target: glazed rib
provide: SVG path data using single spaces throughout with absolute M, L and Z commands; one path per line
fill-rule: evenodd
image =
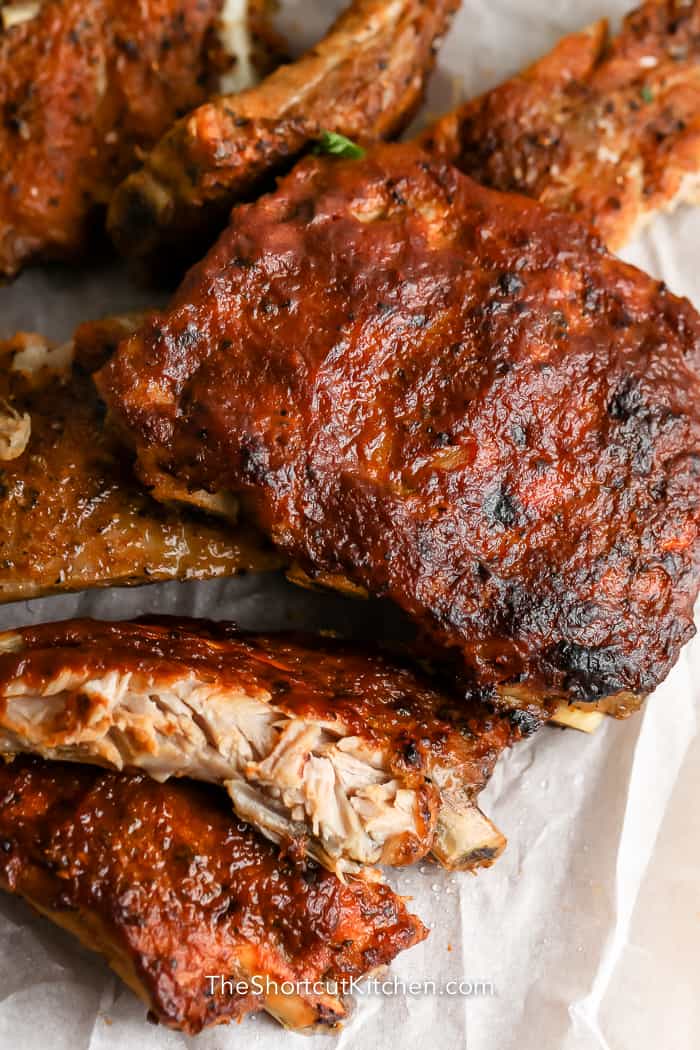
M 455 660 L 469 684 L 488 698 L 546 715 L 555 701 L 637 703 L 664 678 L 693 630 L 693 607 L 699 583 L 700 319 L 691 306 L 639 271 L 608 255 L 585 225 L 523 198 L 489 191 L 410 145 L 376 147 L 361 161 L 307 158 L 269 196 L 234 211 L 232 223 L 206 258 L 190 272 L 170 305 L 124 342 L 97 379 L 114 419 L 136 450 L 144 479 L 169 478 L 214 492 L 236 492 L 262 529 L 312 577 L 340 579 L 394 600 L 418 623 L 433 646 Z
M 262 571 L 277 567 L 281 560 L 255 531 L 243 525 L 228 529 L 214 518 L 157 502 L 137 479 L 132 470 L 132 456 L 104 424 L 104 411 L 91 380 L 91 372 L 108 358 L 120 338 L 134 327 L 135 319 L 125 318 L 81 326 L 70 346 L 50 347 L 40 336 L 20 335 L 0 345 L 0 602 L 23 600 L 44 594 L 96 586 L 135 584 L 167 579 L 210 578 L 250 570 Z
M 231 205 L 259 187 L 261 180 L 287 168 L 326 129 L 369 140 L 393 136 L 406 126 L 419 105 L 440 38 L 447 30 L 459 0 L 354 0 L 321 41 L 294 64 L 280 68 L 256 88 L 239 95 L 213 99 L 177 122 L 145 159 L 143 168 L 128 178 L 113 197 L 108 216 L 109 229 L 120 251 L 127 256 L 154 256 L 163 242 L 181 246 L 196 233 L 199 242 L 210 232 L 208 244 L 225 224 Z
M 276 842 L 309 855 L 339 875 L 354 874 L 377 864 L 406 865 L 432 851 L 446 867 L 472 868 L 493 862 L 506 841 L 479 811 L 475 802 L 502 751 L 521 735 L 512 721 L 476 703 L 460 708 L 416 674 L 377 653 L 318 639 L 244 635 L 224 624 L 167 620 L 160 622 L 112 623 L 72 621 L 0 634 L 0 756 L 32 751 L 46 758 L 96 763 L 112 769 L 145 772 L 159 780 L 181 775 L 225 785 L 237 814 Z
M 4 3 L 0 25 L 0 109 L 5 116 L 0 125 L 0 275 L 12 276 L 29 261 L 77 256 L 88 250 L 96 206 L 104 206 L 118 182 L 136 166 L 139 151 L 150 148 L 176 118 L 208 97 L 237 70 L 239 86 L 249 86 L 257 64 L 264 75 L 279 61 L 279 43 L 266 24 L 265 4 L 255 0 L 249 13 L 237 0 L 150 0 L 128 4 L 115 0 L 40 0 L 36 3 Z M 237 42 L 238 52 L 228 54 L 217 34 L 221 17 L 234 7 L 249 21 L 248 31 L 224 34 L 225 43 Z
M 611 39 L 604 19 L 562 40 L 551 52 L 522 73 L 439 120 L 421 136 L 420 143 L 435 156 L 451 162 L 485 186 L 531 195 L 547 206 L 569 212 L 592 224 L 610 250 L 617 251 L 657 212 L 697 198 L 700 173 L 700 3 L 675 0 L 652 0 L 628 15 L 618 36 Z
M 427 931 L 385 884 L 358 882 L 345 885 L 312 863 L 298 869 L 248 827 L 233 818 L 222 795 L 214 789 L 184 781 L 161 785 L 144 776 L 118 775 L 83 766 L 19 759 L 0 766 L 0 885 L 76 935 L 87 946 L 101 953 L 162 1024 L 189 1034 L 264 1009 L 289 1028 L 336 1030 L 348 1011 L 332 982 L 347 982 L 390 962 L 398 953 L 424 939 Z M 212 989 L 207 976 L 221 974 L 231 981 L 232 991 Z M 282 982 L 293 982 L 299 990 L 290 994 Z

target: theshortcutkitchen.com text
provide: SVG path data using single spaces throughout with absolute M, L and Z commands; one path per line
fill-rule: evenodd
M 430 979 L 406 981 L 398 977 L 377 977 L 351 978 L 335 981 L 279 980 L 261 974 L 242 979 L 219 974 L 205 976 L 207 994 L 211 996 L 243 997 L 251 994 L 261 996 L 359 996 L 378 995 L 388 997 L 402 996 L 407 997 L 438 996 L 469 997 L 493 997 L 497 994 L 494 982 L 489 980 L 461 978 L 439 982 Z

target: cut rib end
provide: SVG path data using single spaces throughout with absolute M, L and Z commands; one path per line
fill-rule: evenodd
M 149 172 L 144 169 L 128 177 L 117 190 L 113 197 L 108 211 L 107 224 L 109 233 L 119 252 L 125 256 L 143 258 L 155 253 L 161 241 L 163 229 L 170 223 L 175 208 L 171 192 Z
M 436 834 L 431 853 L 440 865 L 450 870 L 470 870 L 491 866 L 504 850 L 507 842 L 506 838 L 492 822 L 460 791 L 443 793 Z

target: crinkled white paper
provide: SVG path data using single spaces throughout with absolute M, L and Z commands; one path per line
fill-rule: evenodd
M 428 1050 L 696 1050 L 700 1043 L 700 843 L 698 702 L 700 698 L 700 643 L 687 646 L 676 669 L 639 716 L 621 724 L 610 720 L 593 736 L 548 728 L 501 760 L 482 806 L 509 837 L 509 848 L 495 867 L 476 876 L 448 876 L 427 865 L 391 879 L 432 930 L 428 941 L 398 958 L 391 971 L 402 981 L 431 981 L 445 993 L 448 981 L 490 982 L 495 994 L 468 997 L 442 994 L 364 996 L 336 1044 L 339 1050 Z M 17 901 L 0 896 L 0 1048 L 28 1050 L 163 1050 L 196 1042 L 145 1023 L 145 1009 L 100 961 Z M 377 635 L 396 626 L 387 608 L 319 598 L 270 580 L 251 579 L 195 585 L 171 584 L 22 603 L 0 609 L 0 626 L 74 615 L 127 616 L 153 610 L 234 618 L 247 626 L 332 626 Z M 465 0 L 433 78 L 425 112 L 435 116 L 463 97 L 489 87 L 550 48 L 560 35 L 602 15 L 620 16 L 632 4 L 606 0 Z M 54 338 L 68 337 L 77 321 L 145 304 L 148 300 L 114 265 L 82 275 L 57 268 L 25 274 L 15 285 L 0 289 L 0 337 L 20 328 L 37 329 Z M 700 211 L 684 210 L 656 221 L 627 256 L 700 305 Z M 331 1036 L 290 1036 L 264 1016 L 203 1034 L 196 1039 L 197 1050 L 333 1046 Z M 294 0 L 283 6 L 283 25 L 299 48 L 319 36 L 340 3 Z

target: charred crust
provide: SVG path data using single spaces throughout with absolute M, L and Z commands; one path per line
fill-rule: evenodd
M 559 672 L 564 672 L 564 683 L 571 696 L 581 701 L 591 702 L 629 688 L 629 662 L 616 647 L 610 646 L 591 647 L 572 642 L 564 641 L 557 644 L 549 653 L 549 659 L 554 669 Z
M 520 737 L 525 738 L 531 736 L 540 729 L 542 722 L 542 717 L 526 709 L 516 708 L 512 708 L 507 711 L 507 717 L 514 730 Z

